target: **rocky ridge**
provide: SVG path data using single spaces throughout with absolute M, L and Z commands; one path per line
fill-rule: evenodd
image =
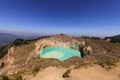
M 2 66 L 0 69 L 0 74 L 3 75 L 12 75 L 18 73 L 22 73 L 27 72 L 32 74 L 37 69 L 42 69 L 49 66 L 62 66 L 67 67 L 71 65 L 76 65 L 76 66 L 84 62 L 91 63 L 96 63 L 101 64 L 106 63 L 106 61 L 110 62 L 116 60 L 114 61 L 118 61 L 120 57 L 120 45 L 119 43 L 115 44 L 108 42 L 105 41 L 101 39 L 100 40 L 96 40 L 89 38 L 86 39 L 86 38 L 79 37 L 79 38 L 69 36 L 64 34 L 62 34 L 58 35 L 41 38 L 34 40 L 31 41 L 26 44 L 23 44 L 19 46 L 12 45 L 8 45 L 8 51 L 5 56 L 3 56 L 0 60 L 0 62 Z M 74 57 L 69 59 L 62 62 L 56 59 L 44 59 L 40 58 L 40 54 L 42 50 L 48 47 L 53 47 L 56 46 L 61 46 L 69 48 L 73 48 L 81 51 L 84 55 L 84 57 L 82 58 L 74 58 Z M 69 44 L 73 44 L 76 43 L 80 46 L 78 47 L 73 47 L 69 46 Z M 2 54 L 1 52 L 0 54 Z

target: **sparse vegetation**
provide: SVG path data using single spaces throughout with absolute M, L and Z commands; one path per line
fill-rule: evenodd
M 6 76 L 0 76 L 0 80 L 11 80 Z
M 1 62 L 0 65 L 0 70 L 3 66 L 4 68 L 5 63 L 3 62 Z
M 0 80 L 24 80 L 21 78 L 23 77 L 18 74 L 13 74 L 15 75 L 7 76 L 0 76 Z
M 0 47 L 0 58 L 4 57 L 8 52 L 8 46 L 2 46 L 4 47 Z
M 14 76 L 9 79 L 11 80 L 24 80 L 21 78 L 23 77 L 18 74 L 14 74 L 16 75 L 12 75 Z
M 98 64 L 102 66 L 102 67 L 106 69 L 110 69 L 116 65 L 116 63 L 120 60 L 116 59 L 112 59 L 114 60 L 108 60 L 104 62 L 99 62 L 95 63 Z
M 120 43 L 120 35 L 116 36 L 110 37 L 103 38 L 106 39 L 110 39 L 110 42 L 113 43 Z
M 29 43 L 30 42 L 23 39 L 16 39 L 12 44 L 12 45 L 17 46 L 19 46 L 24 45 Z
M 69 68 L 62 76 L 63 78 L 67 78 L 71 76 L 70 75 L 71 70 Z
M 114 43 L 120 43 L 120 39 L 115 38 L 111 38 L 111 42 Z
M 78 69 L 82 67 L 92 66 L 92 63 L 87 63 L 81 62 L 83 63 L 77 64 L 75 65 L 74 69 Z
M 32 73 L 38 73 L 40 70 L 40 68 L 36 66 L 35 67 L 32 71 Z
M 41 55 L 36 56 L 35 49 L 36 48 L 35 44 L 37 40 L 38 39 L 28 40 L 18 39 L 16 40 L 10 45 L 4 47 L 0 47 L 0 58 L 6 54 L 7 54 L 8 49 L 12 46 L 14 46 L 13 53 L 15 54 L 10 54 L 10 56 L 14 57 L 15 61 L 13 62 L 12 66 L 16 65 L 19 66 L 14 68 L 16 68 L 15 70 L 19 69 L 20 67 L 20 71 L 17 72 L 21 72 L 22 75 L 16 74 L 9 77 L 4 76 L 0 77 L 0 80 L 22 80 L 22 78 L 21 76 L 25 74 L 32 74 L 32 75 L 36 74 L 41 70 L 49 66 L 58 67 L 65 67 L 69 68 L 72 65 L 76 66 L 74 68 L 74 69 L 78 69 L 82 67 L 86 67 L 85 68 L 90 66 L 95 63 L 93 62 L 99 61 L 95 64 L 98 64 L 102 66 L 102 67 L 106 69 L 110 69 L 110 68 L 115 66 L 116 62 L 117 62 L 120 55 L 119 56 L 120 49 L 120 45 L 119 43 L 115 43 L 107 42 L 104 40 L 96 38 L 95 39 L 87 38 L 87 42 L 86 39 L 83 39 L 84 43 L 86 40 L 86 44 L 78 46 L 83 58 L 75 57 L 64 61 L 60 61 L 56 59 L 47 59 L 38 57 Z M 67 78 L 71 76 L 70 75 L 71 70 L 67 70 L 62 76 L 63 78 Z M 66 43 L 70 41 L 71 40 L 66 38 L 66 36 L 64 41 L 64 35 L 61 39 L 60 37 L 60 41 L 62 44 L 62 40 Z M 89 46 L 91 46 L 94 54 L 90 55 L 90 51 L 87 50 L 88 45 Z M 53 36 L 55 41 L 58 40 L 59 42 L 59 35 L 57 38 Z M 3 64 L 0 67 L 1 69 L 5 64 L 6 66 L 9 64 L 5 63 L 1 63 Z M 44 48 L 48 47 L 50 45 L 45 45 Z M 4 60 L 6 59 L 6 55 L 5 58 L 4 58 L 0 60 Z M 90 61 L 92 63 L 86 63 Z M 44 38 L 44 37 L 43 37 L 42 37 L 39 39 Z M 117 58 L 118 59 L 113 59 L 113 58 Z M 45 41 L 47 38 L 45 37 Z M 0 62 L 4 62 L 6 61 L 2 61 Z M 21 69 L 22 66 L 23 69 Z M 12 72 L 15 73 L 15 71 Z M 76 40 L 79 41 L 81 40 Z M 85 48 L 86 46 L 86 50 Z M 13 70 L 12 68 L 11 70 Z M 25 73 L 22 73 L 23 72 Z

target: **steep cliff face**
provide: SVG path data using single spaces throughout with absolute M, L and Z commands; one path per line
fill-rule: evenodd
M 51 37 L 38 40 L 35 44 L 36 46 L 36 53 L 39 54 L 43 51 L 42 50 L 48 47 L 63 46 L 61 47 L 71 48 L 72 46 L 69 45 L 72 44 L 76 44 L 80 45 L 82 43 L 66 35 L 58 35 L 56 36 Z M 73 49 L 74 48 L 78 50 L 79 50 L 79 46 L 73 46 Z
M 17 46 L 13 46 L 8 49 L 8 53 L 0 60 L 4 63 L 4 65 L 0 70 L 0 74 L 11 74 L 19 72 L 20 70 L 24 68 L 24 65 L 30 61 L 30 60 L 34 58 L 36 54 L 35 53 L 34 49 L 35 47 L 34 43 L 31 43 L 27 45 Z

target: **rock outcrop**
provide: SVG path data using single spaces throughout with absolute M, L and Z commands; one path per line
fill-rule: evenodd
M 35 51 L 36 51 L 37 54 L 39 54 L 43 51 L 42 50 L 48 47 L 62 46 L 63 47 L 75 49 L 80 51 L 80 48 L 83 47 L 82 50 L 83 48 L 83 52 L 87 54 L 87 53 L 90 54 L 92 53 L 92 47 L 90 45 L 86 45 L 86 42 L 84 41 L 79 41 L 69 36 L 62 34 L 54 36 L 48 38 L 44 38 L 39 40 L 35 43 L 36 47 Z
M 35 44 L 36 46 L 36 53 L 39 54 L 43 51 L 42 50 L 48 47 L 63 46 L 61 47 L 72 48 L 79 50 L 79 46 L 80 42 L 76 40 L 71 38 L 71 37 L 64 35 L 59 35 L 51 37 L 38 40 Z M 78 44 L 78 46 L 70 46 L 70 44 Z

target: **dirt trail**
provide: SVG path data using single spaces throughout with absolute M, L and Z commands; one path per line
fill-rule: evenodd
M 109 70 L 108 71 L 97 65 L 87 68 L 83 68 L 74 70 L 72 70 L 71 75 L 72 76 L 71 80 L 120 80 L 120 67 L 119 69 L 120 66 L 113 69 Z
M 61 75 L 65 72 L 65 69 L 60 68 L 62 69 L 58 69 L 55 67 L 49 67 L 45 69 L 44 70 L 39 72 L 36 76 L 30 76 L 32 77 L 28 76 L 27 75 L 26 80 L 64 80 Z
M 108 71 L 101 67 L 97 65 L 93 65 L 95 66 L 91 66 L 87 68 L 83 67 L 79 69 L 74 69 L 72 70 L 70 75 L 72 76 L 68 79 L 66 79 L 62 78 L 63 73 L 67 70 L 66 68 L 62 68 L 50 67 L 46 68 L 42 71 L 41 71 L 35 76 L 29 76 L 31 75 L 23 77 L 27 79 L 25 80 L 120 80 L 120 65 L 119 65 L 116 67 L 110 70 L 108 70 Z

